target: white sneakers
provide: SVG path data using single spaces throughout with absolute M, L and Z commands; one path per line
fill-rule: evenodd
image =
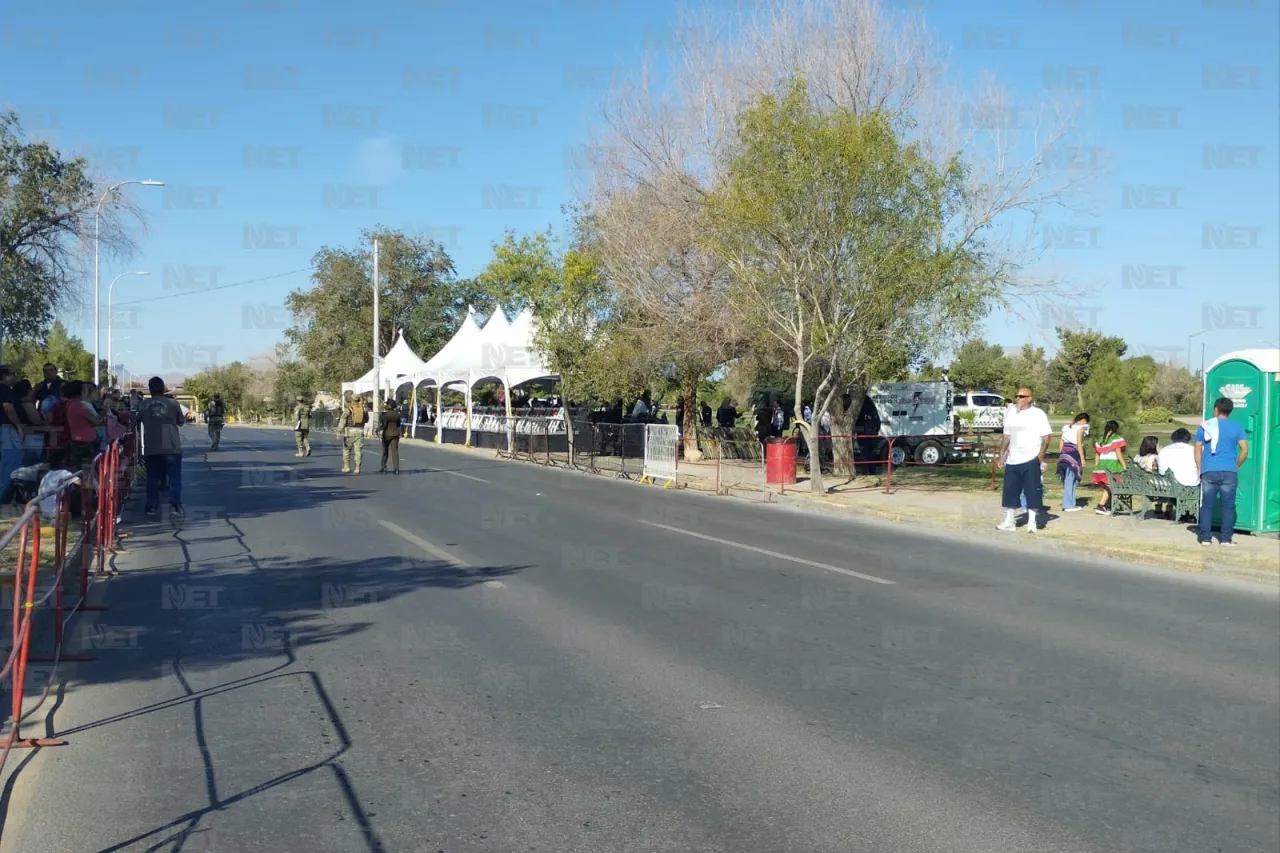
M 1013 532 L 1017 530 L 1017 515 L 1013 512 L 1006 511 L 1006 517 L 1001 523 L 997 525 L 996 529 L 1005 532 Z M 1035 533 L 1042 529 L 1037 524 L 1037 520 L 1035 515 L 1029 514 L 1026 530 L 1030 533 Z

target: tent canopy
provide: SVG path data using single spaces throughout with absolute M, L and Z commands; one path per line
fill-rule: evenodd
M 391 392 L 405 375 L 418 371 L 426 367 L 426 363 L 409 347 L 401 329 L 393 346 L 381 360 L 380 367 L 371 368 L 365 375 L 351 382 L 343 383 L 341 391 L 362 394 L 375 390 L 380 372 L 383 391 Z
M 535 344 L 535 321 L 531 308 L 526 308 L 510 323 L 501 310 L 497 308 L 482 328 L 476 326 L 472 311 L 455 336 L 439 353 L 428 361 L 425 368 L 405 377 L 405 381 L 411 381 L 415 384 L 426 383 L 444 388 L 461 386 L 467 389 L 484 380 L 498 380 L 508 389 L 535 379 L 556 377 L 547 367 Z

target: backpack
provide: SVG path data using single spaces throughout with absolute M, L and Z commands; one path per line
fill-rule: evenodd
M 357 399 L 348 404 L 348 415 L 349 419 L 348 424 L 349 427 L 362 427 L 365 421 L 365 411 L 363 401 Z

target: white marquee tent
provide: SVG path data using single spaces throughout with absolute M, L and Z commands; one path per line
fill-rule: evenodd
M 413 383 L 415 399 L 414 410 L 414 433 L 417 419 L 416 386 L 423 384 L 440 388 L 461 388 L 465 393 L 467 412 L 471 411 L 471 390 L 478 382 L 495 379 L 503 385 L 508 412 L 510 416 L 511 389 L 526 382 L 542 378 L 554 378 L 555 374 L 549 370 L 535 343 L 535 320 L 531 309 L 526 308 L 510 323 L 500 309 L 495 311 L 482 328 L 477 326 L 474 317 L 474 309 L 470 307 L 467 318 L 452 339 L 418 371 L 400 377 L 397 384 Z M 437 441 L 441 440 L 439 431 L 440 399 L 436 394 Z
M 404 338 L 403 330 L 400 330 L 396 342 L 382 359 L 380 367 L 382 391 L 391 392 L 401 383 L 404 376 L 423 370 L 428 365 L 409 346 Z M 363 376 L 356 380 L 342 384 L 342 391 L 360 394 L 374 391 L 378 383 L 379 368 L 373 368 Z

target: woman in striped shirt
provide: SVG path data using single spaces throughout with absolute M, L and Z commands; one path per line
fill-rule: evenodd
M 1122 436 L 1118 435 L 1120 427 L 1117 421 L 1111 419 L 1105 423 L 1101 440 L 1095 443 L 1096 466 L 1092 476 L 1092 483 L 1102 487 L 1102 494 L 1098 507 L 1094 510 L 1098 515 L 1112 515 L 1111 495 L 1108 483 L 1108 474 L 1121 473 L 1125 469 L 1124 449 L 1127 443 Z

